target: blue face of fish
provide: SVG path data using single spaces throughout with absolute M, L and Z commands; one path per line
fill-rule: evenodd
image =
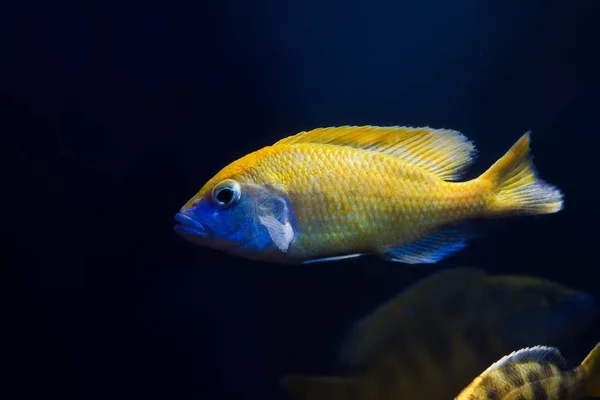
M 174 228 L 176 232 L 189 241 L 198 245 L 210 247 L 251 258 L 263 257 L 270 252 L 274 251 L 281 242 L 277 227 L 292 227 L 287 223 L 290 214 L 286 199 L 268 188 L 250 184 L 241 184 L 233 180 L 229 179 L 218 184 L 201 198 L 197 199 L 193 198 L 176 214 L 175 219 L 178 223 Z

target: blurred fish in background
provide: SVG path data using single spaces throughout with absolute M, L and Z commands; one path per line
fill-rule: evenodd
M 295 375 L 285 376 L 280 383 L 290 399 L 371 399 L 375 400 L 410 399 L 446 400 L 454 397 L 490 364 L 512 351 L 540 344 L 562 348 L 570 348 L 600 315 L 599 302 L 591 295 L 542 278 L 513 275 L 490 275 L 476 268 L 456 268 L 434 274 L 418 282 L 376 309 L 372 313 L 356 323 L 342 343 L 339 359 L 348 370 L 344 376 L 314 377 Z
M 456 400 L 518 399 L 527 400 L 541 400 L 545 399 L 570 400 L 600 396 L 600 343 L 598 343 L 581 363 L 575 368 L 567 369 L 567 363 L 558 348 L 544 346 L 538 346 L 522 349 L 505 356 L 490 366 L 457 396 Z

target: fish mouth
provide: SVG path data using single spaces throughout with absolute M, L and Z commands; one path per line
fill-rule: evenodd
M 179 223 L 173 227 L 176 232 L 182 235 L 204 236 L 202 237 L 208 236 L 208 231 L 201 223 L 194 219 L 178 211 L 174 219 Z

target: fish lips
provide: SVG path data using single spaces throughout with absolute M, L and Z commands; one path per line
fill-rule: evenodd
M 195 238 L 208 236 L 208 230 L 203 224 L 196 220 L 178 211 L 174 219 L 179 223 L 172 228 L 176 231 L 175 232 L 185 237 L 195 237 Z

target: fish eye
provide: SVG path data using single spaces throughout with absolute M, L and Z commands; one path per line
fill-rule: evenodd
M 239 199 L 241 195 L 241 188 L 238 182 L 230 179 L 227 179 L 218 184 L 213 190 L 212 196 L 216 203 L 221 206 L 230 206 L 236 203 Z

